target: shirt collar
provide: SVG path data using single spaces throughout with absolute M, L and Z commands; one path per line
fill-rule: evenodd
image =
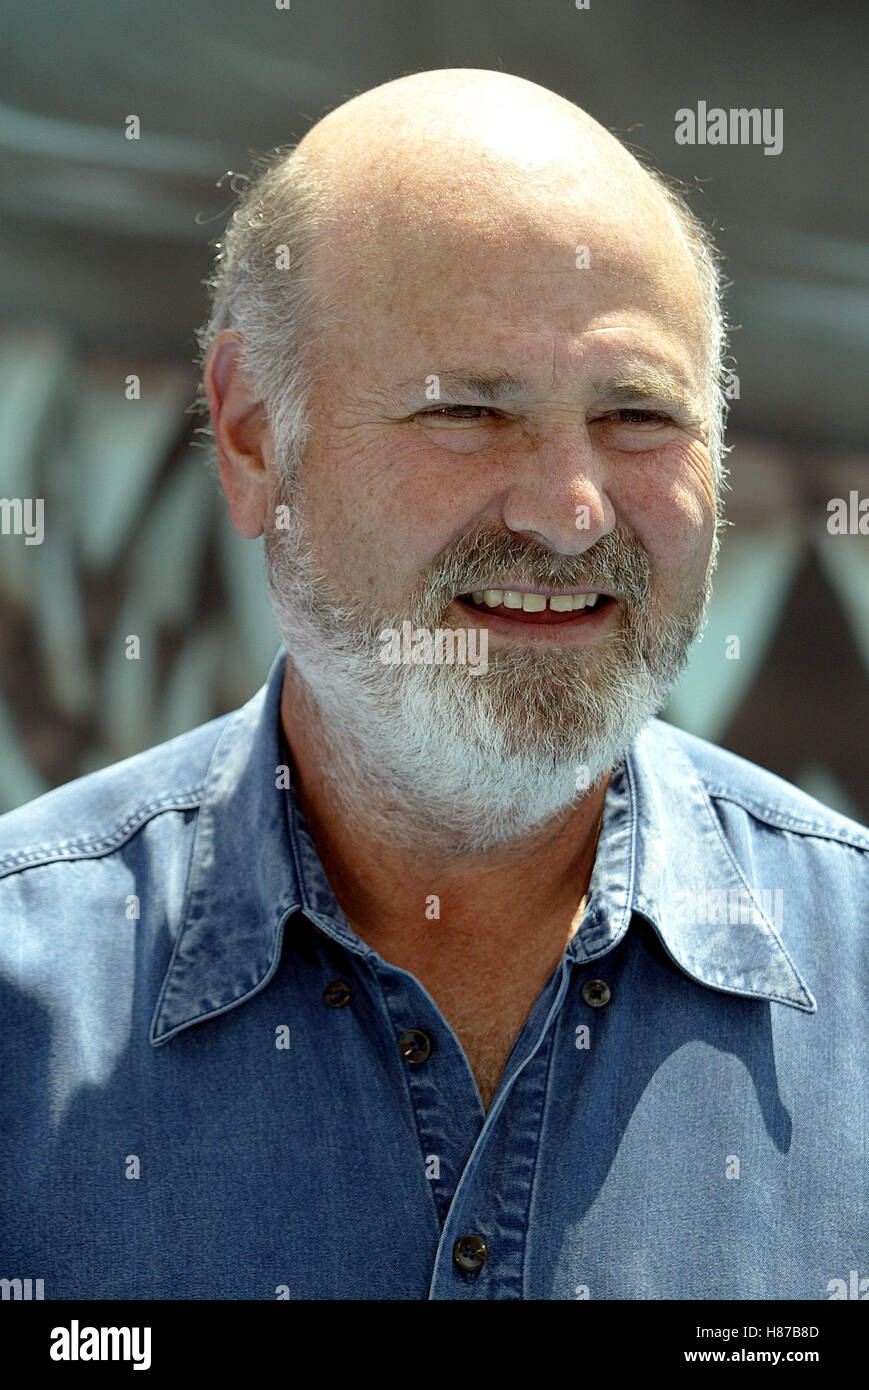
M 278 967 L 286 924 L 298 912 L 361 957 L 376 954 L 351 928 L 339 906 L 317 854 L 305 817 L 288 781 L 289 758 L 281 726 L 281 708 L 286 652 L 280 647 L 263 687 L 226 721 L 211 757 L 197 819 L 186 892 L 175 944 L 151 1021 L 150 1040 L 155 1046 L 166 1042 L 185 1028 L 241 1004 L 265 987 Z
M 198 814 L 185 899 L 178 935 L 152 1018 L 150 1037 L 152 1044 L 164 1043 L 182 1029 L 244 1001 L 264 987 L 278 966 L 284 922 L 299 906 L 297 879 L 288 841 L 287 802 L 278 787 L 280 705 L 285 654 L 282 648 L 275 658 L 265 685 L 226 721 L 212 755 Z
M 286 922 L 298 911 L 357 955 L 375 955 L 346 922 L 319 861 L 303 813 L 291 789 L 284 790 L 280 770 L 289 763 L 281 731 L 280 712 L 286 652 L 279 649 L 264 687 L 226 721 L 212 755 L 196 825 L 186 896 L 174 948 L 153 1015 L 149 1041 L 158 1046 L 185 1028 L 244 1002 L 265 987 L 278 967 Z M 751 886 L 724 841 L 709 797 L 683 750 L 657 720 L 639 735 L 626 759 L 611 777 L 585 917 L 567 948 L 576 960 L 589 961 L 607 952 L 625 935 L 635 911 L 652 924 L 673 960 L 690 978 L 713 989 L 785 1003 L 813 1013 L 816 1004 L 790 959 L 759 897 L 748 925 L 701 925 L 683 910 L 688 894 L 697 894 L 699 884 L 714 885 L 715 893 L 751 893 Z
M 613 773 L 607 795 L 586 914 L 568 949 L 578 960 L 590 961 L 610 950 L 627 931 L 634 912 L 650 922 L 670 957 L 688 976 L 703 985 L 729 993 L 783 1003 L 808 1012 L 816 1012 L 816 1002 L 789 956 L 776 927 L 773 888 L 754 882 L 738 862 L 724 836 L 709 794 L 672 729 L 655 719 L 641 731 L 622 764 Z

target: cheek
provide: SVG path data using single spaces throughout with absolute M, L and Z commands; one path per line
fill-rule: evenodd
M 388 432 L 355 429 L 323 436 L 309 452 L 305 470 L 306 491 L 315 502 L 307 504 L 308 525 L 317 560 L 343 591 L 384 601 L 403 598 L 432 560 L 473 520 L 474 488 L 470 475 L 460 480 L 458 470 L 443 465 L 425 443 L 400 442 Z
M 693 442 L 648 455 L 641 461 L 614 469 L 609 494 L 618 518 L 634 530 L 647 552 L 655 574 L 663 581 L 701 582 L 705 575 L 713 541 L 715 525 L 715 495 L 713 471 L 707 451 L 702 445 Z

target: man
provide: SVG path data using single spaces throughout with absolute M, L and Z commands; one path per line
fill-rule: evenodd
M 269 589 L 284 643 L 265 686 L 243 710 L 45 796 L 0 822 L 6 1025 L 3 1272 L 45 1276 L 46 1297 L 408 1299 L 829 1298 L 854 1269 L 865 1276 L 866 832 L 763 771 L 654 720 L 702 622 L 715 555 L 722 468 L 720 365 L 723 335 L 714 256 L 691 213 L 592 119 L 553 93 L 501 73 L 454 69 L 399 78 L 331 112 L 242 195 L 216 266 L 213 315 L 203 334 L 204 384 L 231 521 L 243 537 L 264 536 Z

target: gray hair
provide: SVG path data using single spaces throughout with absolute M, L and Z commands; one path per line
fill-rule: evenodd
M 723 303 L 725 285 L 722 270 L 722 258 L 709 229 L 693 209 L 683 188 L 676 180 L 664 175 L 645 158 L 639 159 L 636 151 L 631 151 L 663 196 L 674 215 L 697 274 L 703 307 L 706 350 L 706 395 L 709 432 L 708 446 L 719 498 L 728 476 L 724 461 L 729 450 L 723 445 L 729 406 L 724 387 L 727 375 L 728 329 Z
M 213 305 L 209 319 L 197 334 L 200 367 L 218 331 L 229 328 L 241 334 L 240 364 L 267 412 L 275 441 L 276 461 L 285 484 L 297 479 L 309 433 L 308 407 L 313 383 L 312 350 L 337 323 L 337 311 L 322 278 L 312 270 L 312 251 L 328 220 L 326 190 L 318 173 L 297 146 L 283 146 L 256 161 L 218 248 L 214 271 L 207 283 Z M 706 385 L 709 450 L 719 493 L 726 477 L 724 433 L 728 405 L 724 392 L 727 326 L 722 306 L 723 285 L 719 254 L 710 233 L 678 186 L 643 159 L 641 163 L 671 208 L 697 272 L 704 307 L 707 367 Z M 194 406 L 208 419 L 205 399 L 201 387 Z
M 299 470 L 309 432 L 308 409 L 312 384 L 311 350 L 335 319 L 334 306 L 311 265 L 312 251 L 324 229 L 326 198 L 321 178 L 297 148 L 284 146 L 257 160 L 250 176 L 242 176 L 247 186 L 239 190 L 234 175 L 232 186 L 240 195 L 217 252 L 213 273 L 205 283 L 211 297 L 211 316 L 197 332 L 200 368 L 216 335 L 225 328 L 238 332 L 242 339 L 239 362 L 258 398 L 264 403 L 275 442 L 276 462 L 288 480 Z M 207 418 L 207 406 L 201 386 L 194 406 Z

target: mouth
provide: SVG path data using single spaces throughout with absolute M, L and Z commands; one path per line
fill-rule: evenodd
M 614 596 L 598 591 L 583 591 L 555 593 L 512 589 L 475 590 L 456 597 L 456 603 L 470 614 L 475 614 L 477 626 L 490 626 L 496 631 L 515 632 L 520 628 L 527 629 L 527 636 L 533 635 L 532 630 L 555 627 L 576 630 L 597 628 L 611 615 L 618 602 Z

